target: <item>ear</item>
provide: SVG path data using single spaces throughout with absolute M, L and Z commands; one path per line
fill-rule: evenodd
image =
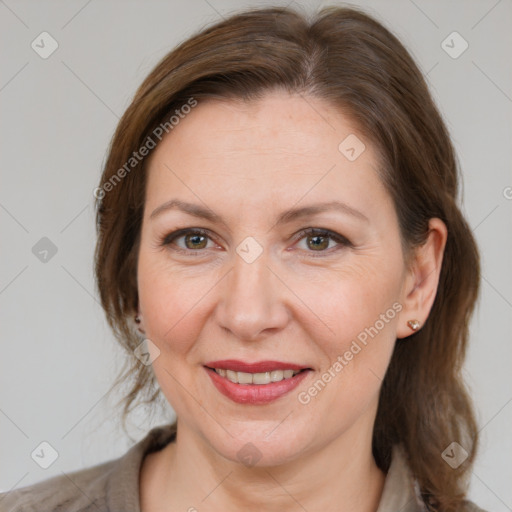
M 410 320 L 418 320 L 421 327 L 426 322 L 436 296 L 448 232 L 445 223 L 436 217 L 429 220 L 429 230 L 427 239 L 424 244 L 415 249 L 410 266 L 406 273 L 402 289 L 401 300 L 402 308 L 397 329 L 397 338 L 405 338 L 416 332 L 406 323 Z

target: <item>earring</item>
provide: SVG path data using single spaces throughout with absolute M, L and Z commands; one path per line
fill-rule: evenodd
M 407 323 L 409 326 L 413 331 L 417 331 L 420 327 L 421 325 L 419 321 L 415 319 L 407 322 Z
M 137 328 L 140 333 L 145 334 L 145 330 L 142 329 L 139 324 L 141 323 L 141 319 L 139 315 L 135 315 L 134 320 L 138 327 Z

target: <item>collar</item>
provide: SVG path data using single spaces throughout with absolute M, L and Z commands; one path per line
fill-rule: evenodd
M 401 445 L 394 445 L 392 452 L 392 457 L 390 466 L 386 477 L 382 495 L 377 512 L 426 512 L 427 509 L 421 497 L 419 486 L 412 474 L 408 465 L 404 450 Z

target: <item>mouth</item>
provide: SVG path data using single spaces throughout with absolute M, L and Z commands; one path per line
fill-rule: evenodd
M 220 368 L 208 368 L 215 371 L 219 375 L 236 384 L 247 385 L 264 385 L 289 379 L 302 372 L 308 369 L 298 370 L 276 370 L 269 372 L 259 372 L 255 373 L 241 372 L 237 372 Z
M 270 403 L 293 390 L 313 369 L 296 364 L 271 361 L 264 361 L 256 363 L 245 363 L 233 360 L 209 362 L 204 367 L 217 390 L 236 403 L 259 405 Z

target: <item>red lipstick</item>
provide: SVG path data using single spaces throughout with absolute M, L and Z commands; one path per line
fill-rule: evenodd
M 220 392 L 225 396 L 235 402 L 240 404 L 261 405 L 267 404 L 287 394 L 299 385 L 302 380 L 304 380 L 311 370 L 310 368 L 292 363 L 288 363 L 275 361 L 262 361 L 254 363 L 247 363 L 236 360 L 209 361 L 204 367 L 216 388 Z M 265 384 L 240 384 L 232 381 L 216 372 L 214 368 L 221 370 L 230 370 L 234 372 L 257 373 L 271 372 L 277 370 L 289 370 L 300 371 L 296 375 L 276 382 L 272 382 Z

